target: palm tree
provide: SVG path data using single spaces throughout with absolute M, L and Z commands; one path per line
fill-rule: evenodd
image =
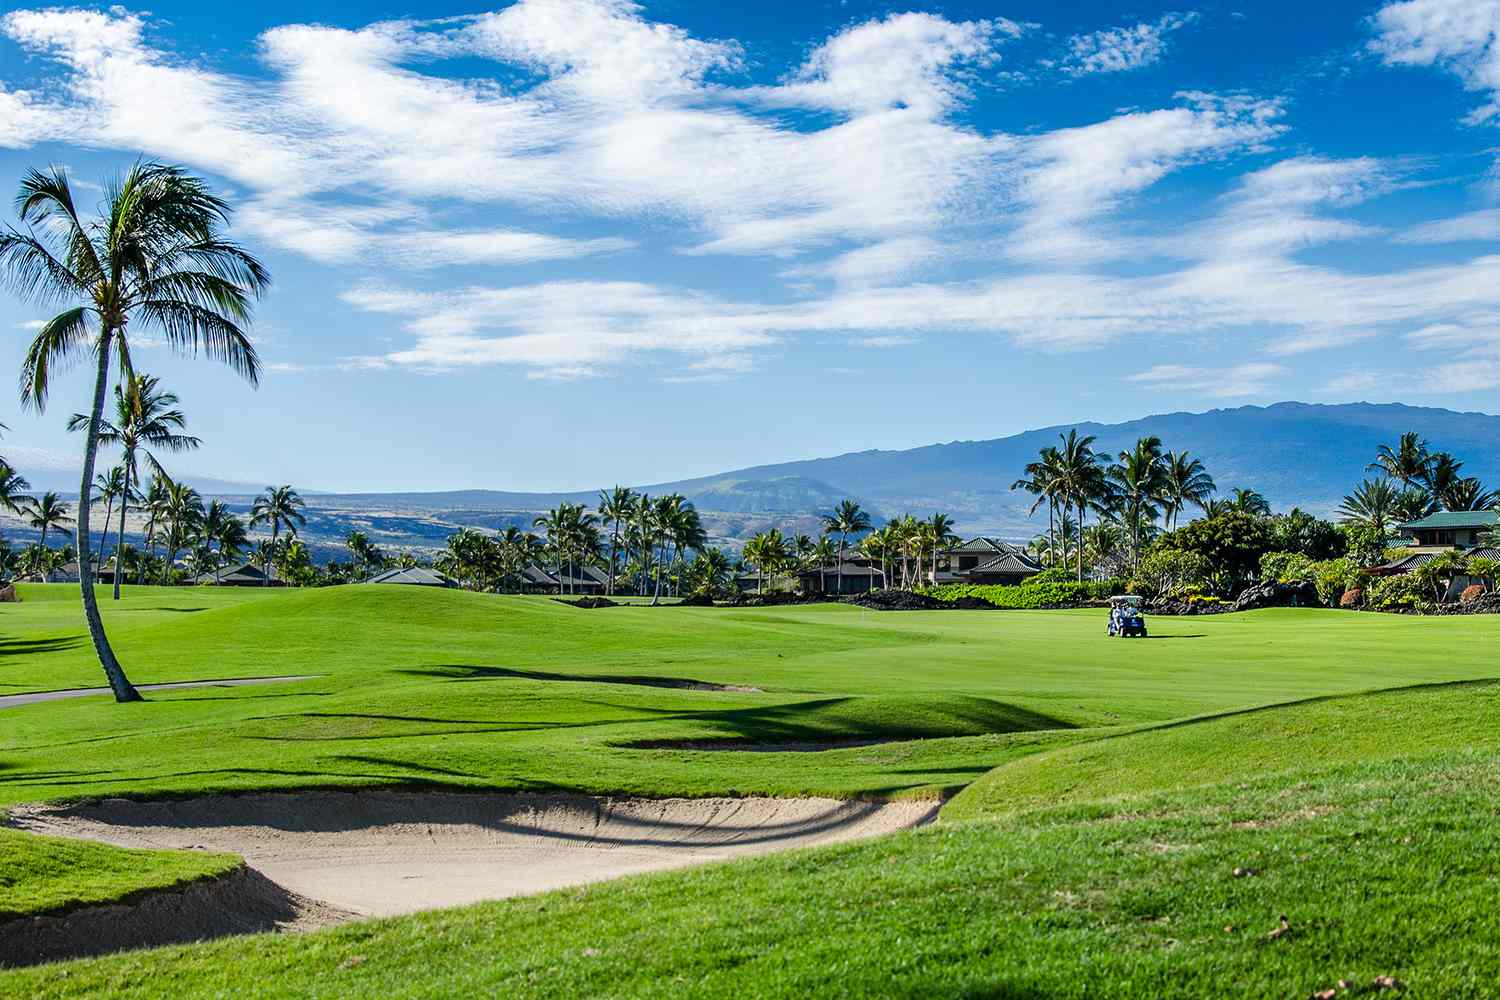
M 787 542 L 778 529 L 773 528 L 756 535 L 747 541 L 742 553 L 745 560 L 756 567 L 758 576 L 757 590 L 762 596 L 765 592 L 765 576 L 770 573 L 774 584 L 775 575 L 788 558 Z
M 265 553 L 263 586 L 269 586 L 271 582 L 272 562 L 278 552 L 278 543 L 281 530 L 285 528 L 290 538 L 295 538 L 298 528 L 305 525 L 306 519 L 304 512 L 305 502 L 291 485 L 283 485 L 279 487 L 268 487 L 256 498 L 251 507 L 249 524 L 252 528 L 263 523 L 269 525 L 271 530 L 270 548 Z
M 1426 482 L 1432 458 L 1426 441 L 1415 430 L 1402 434 L 1395 448 L 1383 444 L 1378 447 L 1376 460 L 1367 467 L 1370 471 L 1379 471 L 1409 487 Z
M 1442 505 L 1444 497 L 1463 479 L 1462 472 L 1463 462 L 1456 460 L 1450 453 L 1438 452 L 1430 456 L 1428 468 L 1422 482 L 1431 497 L 1434 507 Z
M 346 536 L 345 545 L 359 571 L 361 580 L 367 574 L 375 549 L 364 532 L 352 531 Z
M 936 584 L 938 557 L 939 553 L 948 549 L 961 540 L 954 531 L 954 522 L 947 514 L 934 513 L 926 523 L 932 548 L 931 554 L 932 584 Z
M 24 492 L 30 489 L 30 483 L 6 462 L 0 458 L 0 508 L 19 516 L 27 505 L 34 502 L 34 498 Z
M 1075 428 L 1065 435 L 1060 435 L 1060 447 L 1054 450 L 1052 476 L 1056 481 L 1056 488 L 1063 498 L 1065 510 L 1070 504 L 1077 512 L 1077 524 L 1081 530 L 1089 506 L 1098 509 L 1112 490 L 1100 457 L 1092 447 L 1097 438 L 1092 435 L 1080 436 Z M 1076 546 L 1078 581 L 1083 580 L 1083 547 Z
M 1120 509 L 1131 537 L 1131 557 L 1133 570 L 1139 566 L 1142 532 L 1148 525 L 1153 524 L 1159 512 L 1155 505 L 1163 493 L 1165 473 L 1161 439 L 1153 435 L 1138 439 L 1133 449 L 1119 452 L 1118 461 L 1107 470 L 1107 475 L 1118 496 Z
M 142 559 L 139 564 L 137 581 L 138 585 L 144 584 L 148 563 L 155 558 L 155 550 L 159 537 L 159 530 L 168 499 L 167 486 L 170 480 L 163 469 L 156 467 L 142 501 L 147 517 L 144 532 L 144 540 L 148 547 L 147 557 Z
M 22 181 L 16 207 L 25 232 L 9 227 L 0 237 L 0 269 L 16 291 L 37 302 L 76 302 L 43 325 L 26 353 L 21 376 L 22 404 L 44 411 L 54 371 L 84 356 L 93 362 L 95 377 L 79 487 L 80 498 L 86 498 L 94 479 L 98 437 L 113 361 L 117 356 L 124 376 L 133 372 L 127 327 L 131 324 L 157 328 L 173 348 L 186 355 L 202 352 L 227 364 L 253 384 L 258 380 L 260 361 L 242 325 L 249 322 L 252 302 L 270 282 L 261 262 L 222 235 L 231 211 L 200 179 L 177 167 L 138 161 L 122 178 L 110 184 L 98 216 L 87 221 L 78 213 L 65 169 L 29 170 Z M 83 502 L 77 520 L 78 555 L 84 612 L 93 644 L 117 701 L 140 700 L 109 644 L 96 603 L 89 553 L 89 509 Z
M 117 540 L 123 538 L 129 501 L 136 493 L 136 485 L 141 482 L 138 455 L 144 453 L 153 471 L 162 472 L 162 467 L 154 451 L 182 452 L 197 449 L 202 442 L 198 438 L 184 433 L 186 417 L 177 407 L 179 400 L 176 394 L 161 389 L 159 378 L 143 373 L 127 375 L 123 384 L 114 388 L 115 421 L 99 421 L 97 439 L 101 446 L 117 446 L 121 448 L 125 482 L 121 496 Z M 69 431 L 86 431 L 92 422 L 87 414 L 74 414 L 67 424 Z M 118 571 L 114 578 L 113 599 L 120 600 L 121 580 Z
M 1229 499 L 1229 509 L 1237 512 L 1259 517 L 1270 517 L 1272 510 L 1269 502 L 1260 492 L 1247 488 L 1235 488 L 1231 493 Z
M 1466 477 L 1450 485 L 1442 494 L 1441 501 L 1443 508 L 1450 511 L 1473 511 L 1488 510 L 1495 507 L 1500 498 L 1500 494 L 1486 489 L 1477 477 Z
M 162 584 L 166 585 L 171 582 L 171 574 L 179 551 L 192 547 L 192 543 L 200 536 L 206 513 L 202 499 L 198 491 L 182 482 L 168 481 L 163 516 L 168 526 L 167 537 L 167 552 L 162 569 Z
M 1047 535 L 1048 543 L 1047 549 L 1050 562 L 1055 531 L 1055 519 L 1058 497 L 1061 493 L 1062 483 L 1059 471 L 1060 457 L 1056 448 L 1048 446 L 1041 449 L 1038 460 L 1030 463 L 1024 469 L 1025 476 L 1011 484 L 1010 490 L 1021 489 L 1038 497 L 1030 507 L 1029 514 L 1034 515 L 1043 503 L 1048 504 L 1049 522 Z
M 29 525 L 41 531 L 40 545 L 42 549 L 47 549 L 47 536 L 49 529 L 55 527 L 61 529 L 74 521 L 69 515 L 68 506 L 62 502 L 56 492 L 48 491 L 40 499 L 32 500 L 23 513 Z M 50 569 L 48 575 L 50 583 Z
M 105 517 L 100 539 L 99 548 L 95 561 L 95 575 L 97 576 L 103 559 L 111 524 L 111 516 L 114 502 L 122 497 L 125 489 L 125 469 L 121 466 L 114 466 L 106 473 L 101 473 L 95 477 L 94 491 L 95 497 L 104 500 L 106 505 Z M 113 576 L 118 577 L 118 566 Z
M 220 581 L 220 570 L 227 560 L 235 558 L 248 544 L 248 535 L 245 524 L 239 517 L 233 514 L 226 503 L 219 499 L 213 499 L 204 514 L 201 530 L 201 536 L 207 549 L 217 544 L 218 548 L 213 561 L 214 582 L 217 586 Z
M 837 574 L 837 593 L 842 594 L 842 573 L 847 540 L 850 535 L 859 535 L 870 530 L 872 526 L 871 518 L 856 501 L 845 499 L 830 513 L 822 516 L 825 534 L 839 533 L 839 541 L 836 560 Z
M 1398 492 L 1391 484 L 1389 479 L 1365 479 L 1351 494 L 1346 496 L 1337 510 L 1345 522 L 1366 524 L 1383 534 L 1395 515 L 1394 509 L 1399 498 Z
M 631 489 L 617 485 L 610 491 L 600 491 L 598 510 L 603 524 L 611 530 L 609 557 L 607 593 L 612 596 L 615 590 L 615 579 L 617 555 L 622 528 L 628 523 L 634 511 L 636 495 Z
M 1191 504 L 1205 510 L 1216 488 L 1203 463 L 1186 451 L 1181 452 L 1169 451 L 1165 457 L 1163 487 L 1161 499 L 1165 514 L 1168 530 L 1175 528 L 1181 511 Z

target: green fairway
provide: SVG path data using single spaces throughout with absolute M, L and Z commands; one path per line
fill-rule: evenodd
M 938 827 L 871 842 L 282 939 L 250 938 L 71 965 L 66 980 L 26 971 L 0 974 L 0 993 L 214 994 L 243 971 L 266 993 L 389 996 L 485 991 L 557 996 L 670 994 L 676 978 L 698 995 L 872 994 L 883 976 L 902 976 L 912 995 L 1091 996 L 1077 970 L 1109 976 L 1116 996 L 1193 996 L 1219 974 L 1256 995 L 1306 996 L 1320 973 L 1304 950 L 1351 974 L 1422 974 L 1452 995 L 1476 995 L 1475 962 L 1448 963 L 1412 944 L 1417 935 L 1493 930 L 1472 904 L 1490 870 L 1443 885 L 1410 928 L 1379 912 L 1436 875 L 1422 853 L 1382 853 L 1379 884 L 1298 917 L 1289 942 L 1254 940 L 1301 899 L 1351 888 L 1369 857 L 1340 851 L 1350 830 L 1374 831 L 1386 801 L 1391 827 L 1453 857 L 1493 849 L 1486 824 L 1443 821 L 1453 809 L 1495 810 L 1500 697 L 1492 657 L 1500 619 L 1408 617 L 1292 609 L 1203 618 L 1153 619 L 1151 640 L 1108 640 L 1102 611 L 878 613 L 840 604 L 753 609 L 628 607 L 582 610 L 548 600 L 397 587 L 356 586 L 309 591 L 128 588 L 125 602 L 101 602 L 119 652 L 136 683 L 299 674 L 312 679 L 248 687 L 163 690 L 132 706 L 97 696 L 0 709 L 0 804 L 109 796 L 380 785 L 569 790 L 649 796 L 745 795 L 933 796 L 957 793 Z M 23 834 L 0 838 L 0 859 L 22 874 L 0 882 L 0 911 L 37 912 L 71 901 L 102 900 L 220 870 L 227 861 L 204 855 L 137 856 L 93 847 L 55 869 Z M 23 604 L 0 606 L 0 694 L 100 685 L 72 587 L 22 586 Z M 1265 865 L 1266 878 L 1235 880 L 1225 870 Z M 1376 944 L 1394 949 L 1391 969 L 1370 966 Z M 835 913 L 829 933 L 806 936 L 808 926 Z

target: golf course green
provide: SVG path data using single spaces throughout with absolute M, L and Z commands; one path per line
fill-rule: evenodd
M 1353 992 L 1391 976 L 1417 997 L 1493 997 L 1500 973 L 1500 618 L 1420 617 L 1298 609 L 1152 621 L 1149 640 L 1107 639 L 1103 610 L 877 612 L 839 603 L 765 608 L 623 607 L 582 610 L 546 598 L 361 585 L 322 589 L 128 588 L 123 601 L 100 600 L 118 654 L 137 684 L 293 675 L 294 681 L 154 690 L 138 705 L 94 695 L 0 708 L 0 809 L 27 803 L 343 788 L 551 791 L 643 797 L 944 798 L 939 822 L 894 835 L 298 934 L 255 935 L 0 972 L 0 996 L 841 996 L 1096 997 L 1309 996 L 1345 980 Z M 65 911 L 231 872 L 238 860 L 216 852 L 137 852 L 0 828 L 0 920 Z M 0 605 L 0 696 L 102 685 L 72 586 L 21 585 L 21 604 Z

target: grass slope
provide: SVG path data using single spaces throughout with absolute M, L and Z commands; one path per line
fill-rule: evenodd
M 316 679 L 264 687 L 167 691 L 131 707 L 95 697 L 0 710 L 0 803 L 106 795 L 391 784 L 685 795 L 729 794 L 932 795 L 970 787 L 946 807 L 944 827 L 871 842 L 287 939 L 245 939 L 86 963 L 0 976 L 0 992 L 208 995 L 251 981 L 263 995 L 427 995 L 504 990 L 522 995 L 891 995 L 892 976 L 912 995 L 1074 996 L 1199 996 L 1215 992 L 1296 997 L 1331 975 L 1400 974 L 1441 990 L 1420 995 L 1471 995 L 1497 960 L 1468 947 L 1496 928 L 1475 900 L 1493 892 L 1496 697 L 1489 658 L 1500 623 L 1491 618 L 1423 619 L 1291 610 L 1154 622 L 1152 641 L 1107 641 L 1100 612 L 874 613 L 840 605 L 768 609 L 623 608 L 583 611 L 550 601 L 398 588 L 354 587 L 308 592 L 138 590 L 105 614 L 138 682 L 314 672 Z M 65 588 L 31 587 L 0 619 L 0 692 L 98 684 L 84 636 L 67 622 Z M 111 874 L 125 859 L 100 855 L 72 868 L 73 890 L 99 900 L 166 876 L 158 861 L 138 864 L 139 885 Z M 1257 938 L 1285 910 L 1295 930 L 1274 943 Z M 11 891 L 43 899 L 42 875 L 17 879 Z M 789 744 L 845 746 L 816 753 L 750 751 Z M 1263 872 L 1245 880 L 1226 875 L 1237 864 Z M 1447 685 L 1352 695 L 1410 684 Z

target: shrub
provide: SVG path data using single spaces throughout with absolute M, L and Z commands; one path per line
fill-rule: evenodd
M 1315 564 L 1310 558 L 1301 552 L 1289 551 L 1266 552 L 1260 559 L 1260 579 L 1265 582 L 1287 583 L 1297 581 L 1311 581 L 1316 579 Z
M 1346 536 L 1336 525 L 1294 507 L 1290 512 L 1271 518 L 1272 542 L 1277 550 L 1302 554 L 1312 561 L 1340 558 L 1347 553 L 1348 543 Z
M 1347 554 L 1361 566 L 1374 566 L 1385 560 L 1387 537 L 1384 532 L 1362 523 L 1347 523 L 1340 526 L 1340 530 L 1345 535 Z
M 1473 577 L 1477 577 L 1488 585 L 1493 583 L 1500 567 L 1500 561 L 1487 557 L 1471 557 L 1468 563 L 1468 574 Z
M 949 584 L 923 589 L 923 593 L 940 600 L 955 601 L 964 598 L 977 598 L 1003 609 L 1039 609 L 1071 606 L 1124 592 L 1124 580 L 1050 582 L 1034 583 L 1034 577 L 1019 585 L 995 585 Z
M 1066 566 L 1059 565 L 1046 568 L 1025 580 L 1023 585 L 1028 586 L 1043 584 L 1076 582 L 1074 572 Z
M 1421 581 L 1413 574 L 1400 574 L 1374 579 L 1366 589 L 1366 599 L 1369 606 L 1378 610 L 1420 609 L 1424 604 L 1425 592 Z
M 1151 552 L 1141 562 L 1131 582 L 1131 588 L 1148 597 L 1177 597 L 1190 590 L 1200 591 L 1208 584 L 1213 568 L 1208 559 L 1195 552 L 1165 549 Z
M 1477 600 L 1487 592 L 1485 587 L 1481 584 L 1471 584 L 1464 589 L 1459 596 L 1460 603 L 1465 604 L 1470 604 Z
M 1341 595 L 1350 590 L 1361 591 L 1363 575 L 1359 567 L 1353 559 L 1346 557 L 1313 563 L 1311 567 L 1313 581 L 1323 602 L 1330 605 L 1339 599 Z
M 1339 606 L 1345 608 L 1358 607 L 1362 602 L 1364 595 L 1363 588 L 1355 587 L 1345 591 L 1339 600 Z

